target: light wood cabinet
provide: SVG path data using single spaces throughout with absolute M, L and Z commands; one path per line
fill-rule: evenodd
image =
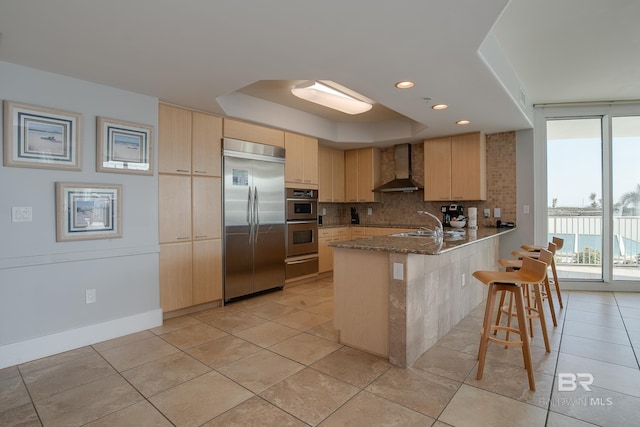
M 225 118 L 223 124 L 223 131 L 224 137 L 231 138 L 264 144 L 281 147 L 285 147 L 284 135 L 284 131 L 266 127 L 232 119 Z
M 318 192 L 319 202 L 345 202 L 345 155 L 344 151 L 324 146 L 318 146 Z
M 159 131 L 158 140 L 165 142 L 159 145 L 159 157 L 166 165 L 159 169 L 159 211 L 160 273 L 160 303 L 164 312 L 222 299 L 222 243 L 221 154 L 222 118 L 167 105 L 159 104 Z
M 159 173 L 191 174 L 191 156 L 192 124 L 192 116 L 191 111 L 185 109 L 164 104 L 159 104 L 158 117 L 158 167 Z
M 285 182 L 288 187 L 314 189 L 318 189 L 318 143 L 317 139 L 289 132 L 285 132 L 285 148 L 286 152 L 285 173 Z
M 319 273 L 327 272 L 333 270 L 333 248 L 329 246 L 329 243 L 350 240 L 349 227 L 336 227 L 338 228 L 322 229 L 319 230 L 318 246 L 319 264 Z
M 221 154 L 222 118 L 211 115 L 192 111 L 182 108 L 159 103 L 158 122 L 159 126 L 158 140 L 159 152 L 158 157 L 159 173 L 193 175 L 221 176 Z
M 345 152 L 345 200 L 348 202 L 376 202 L 380 200 L 380 194 L 372 191 L 379 184 L 380 174 L 380 149 L 373 147 L 354 150 L 349 150 Z
M 424 141 L 424 166 L 425 174 L 424 201 L 449 201 L 486 200 L 486 139 L 484 134 L 478 132 L 428 140 Z
M 160 284 L 160 302 L 162 310 L 165 312 L 171 311 L 192 305 L 193 298 L 192 277 L 192 242 L 187 242 L 183 243 L 160 244 L 159 266 Z
M 191 151 L 192 157 L 192 170 L 194 175 L 218 176 L 222 176 L 221 148 L 222 130 L 222 118 L 198 112 L 192 112 L 192 147 Z
M 192 239 L 191 204 L 191 176 L 169 175 L 159 174 L 159 242 L 162 243 L 171 243 L 183 241 L 189 241 Z
M 211 239 L 209 240 L 193 241 L 192 276 L 192 285 L 193 305 L 222 299 L 222 239 Z
M 221 178 L 213 177 L 192 177 L 192 192 L 193 196 L 192 211 L 193 240 L 212 239 L 220 239 L 222 236 L 222 230 L 221 223 L 222 213 Z

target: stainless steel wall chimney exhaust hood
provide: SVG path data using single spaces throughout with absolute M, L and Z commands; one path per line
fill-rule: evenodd
M 411 174 L 411 145 L 407 143 L 394 146 L 395 179 L 376 188 L 372 191 L 381 192 L 411 192 L 419 190 L 423 188 L 419 183 L 412 179 Z

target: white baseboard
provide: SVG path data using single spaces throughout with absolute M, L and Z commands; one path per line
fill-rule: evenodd
M 0 346 L 0 369 L 56 354 L 111 339 L 163 325 L 162 309 L 158 309 L 139 314 L 49 335 L 15 343 Z

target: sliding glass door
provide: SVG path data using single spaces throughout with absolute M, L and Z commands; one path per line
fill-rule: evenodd
M 553 236 L 562 238 L 564 242 L 556 257 L 559 277 L 563 279 L 602 280 L 603 230 L 603 208 L 602 197 L 603 193 L 602 166 L 603 162 L 602 121 L 600 117 L 594 118 L 552 119 L 547 121 L 547 163 L 548 233 L 550 242 Z
M 536 132 L 543 130 L 545 143 L 547 216 L 545 225 L 548 241 L 554 236 L 564 239 L 563 247 L 558 252 L 556 259 L 560 279 L 575 281 L 624 285 L 631 282 L 640 283 L 640 106 L 627 105 L 619 106 L 600 106 L 544 108 L 544 129 L 540 129 L 543 120 L 537 120 Z
M 629 117 L 612 117 L 612 179 L 613 211 L 613 280 L 617 281 L 640 280 L 640 132 L 640 116 L 631 116 Z

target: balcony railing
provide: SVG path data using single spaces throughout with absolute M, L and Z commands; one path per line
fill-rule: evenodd
M 553 215 L 549 212 L 548 223 L 549 242 L 553 236 L 564 238 L 563 248 L 557 252 L 556 262 L 560 264 L 583 265 L 601 265 L 602 247 L 602 217 L 598 216 L 578 215 Z M 614 266 L 621 267 L 628 266 L 637 268 L 640 264 L 640 216 L 613 216 L 613 256 Z

